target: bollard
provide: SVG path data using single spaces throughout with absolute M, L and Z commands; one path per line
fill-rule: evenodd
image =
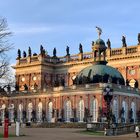
M 19 132 L 20 122 L 16 121 L 16 136 L 19 136 Z
M 8 125 L 9 123 L 8 118 L 5 118 L 4 123 L 4 138 L 8 138 Z

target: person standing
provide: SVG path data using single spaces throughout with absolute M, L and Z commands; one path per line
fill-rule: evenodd
M 108 129 L 104 128 L 104 135 L 107 136 L 107 130 Z
M 139 127 L 137 125 L 135 128 L 136 137 L 139 137 Z

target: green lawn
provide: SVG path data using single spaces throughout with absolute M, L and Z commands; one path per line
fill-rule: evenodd
M 14 134 L 9 134 L 8 137 L 16 137 L 16 135 Z M 0 134 L 0 138 L 3 138 L 4 136 L 4 134 Z
M 102 131 L 88 131 L 84 130 L 86 131 L 80 131 L 81 134 L 94 135 L 99 136 L 103 136 L 104 134 L 104 132 Z
M 17 137 L 15 134 L 9 134 L 8 137 Z M 1 134 L 0 132 L 0 138 L 4 138 L 4 134 Z M 23 135 L 25 134 L 19 136 L 19 137 L 24 136 L 26 135 Z

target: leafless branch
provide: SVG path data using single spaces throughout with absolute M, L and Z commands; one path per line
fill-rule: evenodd
M 7 21 L 5 18 L 0 18 L 0 79 L 6 75 L 9 70 L 9 63 L 7 59 L 6 52 L 10 50 L 11 48 L 12 50 L 12 44 L 9 44 L 8 37 L 12 35 L 12 32 L 9 31 Z

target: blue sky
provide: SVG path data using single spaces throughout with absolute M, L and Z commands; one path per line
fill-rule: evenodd
M 110 38 L 112 44 L 112 48 L 121 47 L 121 39 L 122 35 L 125 35 L 128 46 L 137 44 L 137 35 L 140 31 L 140 0 L 0 0 L 0 16 L 6 18 L 8 23 L 9 29 L 13 32 L 13 36 L 8 40 L 14 44 L 14 49 L 9 54 L 10 59 L 10 63 L 14 64 L 17 54 L 17 49 L 20 48 L 23 52 L 23 50 L 27 51 L 29 46 L 32 48 L 32 52 L 39 52 L 40 45 L 41 43 L 51 56 L 52 54 L 53 48 L 56 47 L 58 56 L 64 56 L 66 53 L 66 46 L 68 45 L 70 48 L 70 54 L 75 54 L 79 52 L 79 43 L 82 43 L 84 52 L 88 52 L 91 51 L 91 42 L 96 40 L 98 36 L 96 31 L 95 26 L 101 27 L 103 31 L 101 38 L 106 42 L 107 39 Z

